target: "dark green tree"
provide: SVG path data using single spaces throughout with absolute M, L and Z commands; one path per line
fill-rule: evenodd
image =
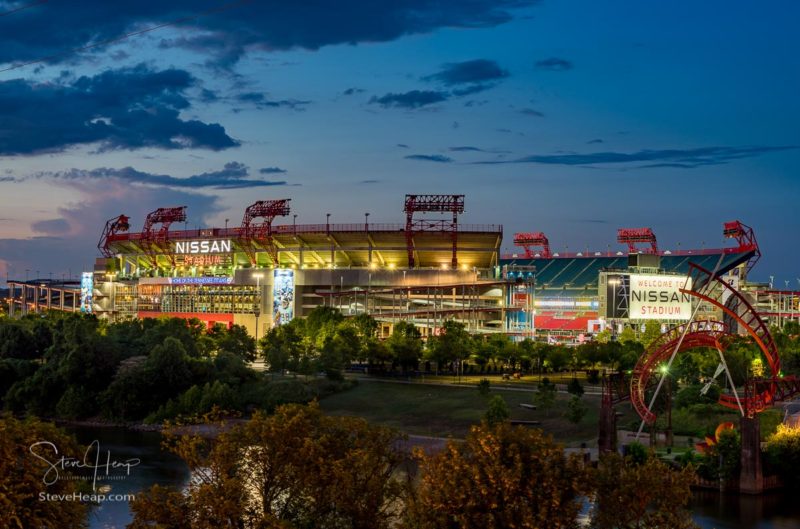
M 420 359 L 422 355 L 423 345 L 420 331 L 411 323 L 402 321 L 395 324 L 392 333 L 387 340 L 386 344 L 394 359 L 398 364 L 403 372 L 417 368 Z

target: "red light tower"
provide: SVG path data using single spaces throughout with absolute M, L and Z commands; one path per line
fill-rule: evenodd
M 752 251 L 753 255 L 747 264 L 746 269 L 748 273 L 760 258 L 761 254 L 753 229 L 739 221 L 735 220 L 724 223 L 723 233 L 725 238 L 731 238 L 735 239 L 739 245 L 737 251 Z
M 531 233 L 515 233 L 513 241 L 515 246 L 521 247 L 524 249 L 526 258 L 534 258 L 535 256 L 534 252 L 531 248 L 541 247 L 541 256 L 545 258 L 550 258 L 552 256 L 548 239 L 543 232 L 535 232 Z
M 404 208 L 407 218 L 405 233 L 407 247 L 409 268 L 413 268 L 415 263 L 414 254 L 415 250 L 413 237 L 415 232 L 438 232 L 449 235 L 452 241 L 452 259 L 451 263 L 454 269 L 458 265 L 457 254 L 458 214 L 464 213 L 464 195 L 406 195 Z M 414 213 L 429 213 L 427 212 L 446 213 L 452 213 L 452 221 L 444 219 L 438 220 L 424 220 L 420 219 L 414 220 Z
M 113 253 L 109 247 L 109 243 L 111 238 L 118 233 L 123 232 L 127 232 L 129 229 L 129 217 L 120 214 L 119 216 L 108 220 L 106 223 L 97 246 L 102 255 L 108 258 L 112 257 Z
M 255 246 L 257 242 L 263 244 L 269 252 L 273 266 L 278 266 L 277 250 L 272 237 L 272 221 L 279 216 L 287 216 L 290 212 L 289 199 L 271 200 L 259 201 L 249 206 L 245 211 L 240 230 L 241 244 L 248 256 L 252 265 L 256 265 Z M 260 222 L 255 219 L 262 219 Z
M 639 251 L 636 246 L 637 243 L 641 243 L 650 244 L 650 248 L 642 251 L 646 253 L 658 254 L 658 250 L 656 237 L 651 228 L 622 228 L 618 230 L 618 234 L 617 241 L 622 244 L 627 244 L 630 253 L 636 253 Z
M 186 222 L 186 206 L 177 207 L 160 208 L 148 214 L 145 221 L 142 232 L 142 243 L 145 251 L 150 259 L 152 266 L 157 267 L 157 257 L 158 253 L 162 253 L 166 255 L 174 267 L 175 260 L 174 256 L 168 247 L 168 235 L 170 225 L 174 222 Z M 160 224 L 160 228 L 156 232 L 154 228 Z

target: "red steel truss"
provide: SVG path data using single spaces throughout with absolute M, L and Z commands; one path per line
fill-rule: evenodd
M 534 232 L 530 233 L 514 233 L 514 245 L 524 248 L 526 258 L 534 258 L 535 254 L 531 248 L 542 248 L 541 256 L 545 258 L 549 258 L 552 256 L 548 239 L 543 232 Z
M 658 252 L 656 237 L 651 228 L 622 228 L 618 230 L 618 235 L 617 239 L 619 243 L 628 245 L 629 252 L 634 253 L 638 252 L 636 245 L 638 243 L 650 244 L 650 249 L 643 250 L 647 253 L 657 254 Z
M 109 239 L 120 232 L 127 232 L 129 229 L 129 217 L 120 214 L 119 216 L 108 220 L 106 223 L 97 246 L 103 256 L 108 257 L 113 257 L 113 252 L 109 247 Z
M 186 206 L 176 207 L 160 208 L 148 214 L 146 218 L 142 232 L 143 245 L 150 259 L 153 267 L 157 266 L 157 255 L 161 253 L 165 254 L 174 266 L 174 256 L 168 247 L 168 235 L 170 225 L 175 222 L 186 222 Z M 154 231 L 157 225 L 160 225 L 158 231 Z
M 692 288 L 681 289 L 682 293 L 691 295 L 722 310 L 739 329 L 749 335 L 760 348 L 770 374 L 768 378 L 752 379 L 746 382 L 744 395 L 740 400 L 744 413 L 750 418 L 781 400 L 787 400 L 800 393 L 800 383 L 795 376 L 781 377 L 781 366 L 778 349 L 767 325 L 743 295 L 716 275 L 695 263 L 690 263 L 689 277 Z M 674 327 L 653 342 L 638 361 L 631 378 L 631 400 L 634 407 L 644 421 L 651 424 L 655 421 L 656 416 L 645 403 L 645 391 L 653 378 L 658 376 L 658 367 L 670 358 L 675 351 L 680 352 L 697 347 L 717 348 L 723 354 L 736 333 L 725 324 L 718 322 L 695 321 L 688 324 L 688 328 L 682 325 Z M 740 405 L 735 395 L 722 394 L 718 402 L 725 407 L 738 410 Z
M 457 256 L 458 220 L 458 214 L 464 213 L 464 195 L 406 195 L 404 209 L 406 216 L 406 223 L 405 234 L 407 247 L 409 268 L 414 268 L 415 260 L 414 254 L 415 250 L 413 237 L 415 232 L 439 232 L 450 236 L 452 243 L 452 258 L 451 265 L 455 268 L 458 264 Z M 452 221 L 444 219 L 436 220 L 413 219 L 415 213 L 430 213 L 452 213 Z
M 290 212 L 289 199 L 279 199 L 277 200 L 263 200 L 250 205 L 246 210 L 242 222 L 240 232 L 241 239 L 240 243 L 247 254 L 252 264 L 256 264 L 255 247 L 255 241 L 262 243 L 268 251 L 273 265 L 278 266 L 277 248 L 273 239 L 272 223 L 275 218 L 281 216 L 287 216 Z
M 735 221 L 725 222 L 723 233 L 725 238 L 730 238 L 735 239 L 739 245 L 738 251 L 754 251 L 753 255 L 746 265 L 748 273 L 760 258 L 761 254 L 753 229 L 739 221 Z

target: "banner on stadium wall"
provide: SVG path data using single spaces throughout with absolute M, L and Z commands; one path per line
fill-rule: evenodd
M 294 318 L 294 302 L 295 290 L 294 271 L 290 269 L 275 269 L 273 272 L 273 327 L 289 323 Z
M 80 303 L 80 311 L 83 313 L 92 313 L 93 291 L 93 273 L 89 272 L 83 272 L 81 278 Z
M 690 320 L 692 311 L 691 297 L 687 294 L 681 293 L 680 289 L 691 289 L 691 280 L 685 276 L 651 275 L 630 274 L 629 281 L 629 319 L 644 320 Z

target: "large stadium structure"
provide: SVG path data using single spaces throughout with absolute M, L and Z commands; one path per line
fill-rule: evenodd
M 246 209 L 239 227 L 185 229 L 186 207 L 160 208 L 146 216 L 141 232 L 132 232 L 130 219 L 123 214 L 107 221 L 98 246 L 100 254 L 93 271 L 84 273 L 80 284 L 45 280 L 9 281 L 9 306 L 12 314 L 50 309 L 91 312 L 108 319 L 167 316 L 199 319 L 210 324 L 241 324 L 257 335 L 323 305 L 339 308 L 347 315 L 369 313 L 379 321 L 382 335 L 390 334 L 394 321 L 411 321 L 427 336 L 438 331 L 445 319 L 457 319 L 473 333 L 503 333 L 516 337 L 533 337 L 566 342 L 581 341 L 610 326 L 613 330 L 655 319 L 666 325 L 688 319 L 686 301 L 677 294 L 692 263 L 739 281 L 760 254 L 752 229 L 737 221 L 725 223 L 724 234 L 734 243 L 728 248 L 672 251 L 659 249 L 652 229 L 619 229 L 617 241 L 624 249 L 567 253 L 553 252 L 544 233 L 515 233 L 516 253 L 501 255 L 502 225 L 470 225 L 459 222 L 465 207 L 464 195 L 406 195 L 404 203 L 405 223 L 373 224 L 366 213 L 364 222 L 348 224 L 297 224 L 288 199 L 258 201 Z M 723 318 L 709 305 L 705 319 Z

